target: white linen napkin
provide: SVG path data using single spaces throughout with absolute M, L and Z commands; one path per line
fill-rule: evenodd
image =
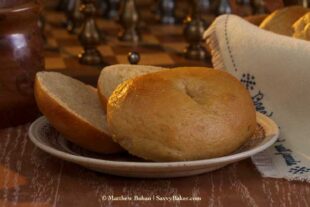
M 290 180 L 297 180 L 310 182 L 310 42 L 299 40 L 265 31 L 235 15 L 222 15 L 217 18 L 204 35 L 206 42 L 212 53 L 212 60 L 214 68 L 219 69 L 226 70 L 238 78 L 250 92 L 257 110 L 270 117 L 277 122 L 280 127 L 280 138 L 274 145 L 265 151 L 252 157 L 253 162 L 264 177 L 283 178 Z

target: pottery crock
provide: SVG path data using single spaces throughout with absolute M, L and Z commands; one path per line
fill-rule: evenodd
M 40 9 L 39 3 L 35 1 L 25 0 L 9 0 L 0 2 L 0 128 L 12 126 L 24 123 L 30 121 L 36 117 L 38 113 L 34 99 L 33 90 L 34 77 L 36 72 L 44 69 L 43 48 L 43 42 L 41 32 L 38 26 L 38 21 Z

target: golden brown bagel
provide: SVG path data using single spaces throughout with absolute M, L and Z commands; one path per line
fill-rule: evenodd
M 260 24 L 260 28 L 273 32 L 284 35 L 288 36 L 292 36 L 294 31 L 292 25 L 301 17 L 306 13 L 310 11 L 310 10 L 305 8 L 301 6 L 292 6 L 281 9 L 275 11 L 271 14 Z
M 103 110 L 97 95 L 96 89 L 70 77 L 54 72 L 39 72 L 36 76 L 34 89 L 36 101 L 40 111 L 44 114 L 51 124 L 55 128 L 70 141 L 84 148 L 95 152 L 104 153 L 113 153 L 121 151 L 122 149 L 118 144 L 113 141 L 109 135 L 109 131 L 107 127 L 106 119 L 106 115 Z
M 310 12 L 308 12 L 297 21 L 293 24 L 294 32 L 293 37 L 300 39 L 309 40 L 310 40 Z
M 118 85 L 126 80 L 142 75 L 149 73 L 155 72 L 166 69 L 164 68 L 155 66 L 143 65 L 137 65 L 121 64 L 117 64 L 115 65 L 111 65 L 106 67 L 102 70 L 98 79 L 98 83 L 97 87 L 98 89 L 98 93 L 100 100 L 103 105 L 104 109 L 106 109 L 107 100 L 114 90 Z
M 240 82 L 231 75 L 222 71 L 204 68 L 183 68 L 178 69 L 166 70 L 144 75 L 127 81 L 119 85 L 109 98 L 107 109 L 108 124 L 113 134 L 113 139 L 132 154 L 152 161 L 173 161 L 205 159 L 227 155 L 242 145 L 254 132 L 256 125 L 256 113 L 250 95 Z

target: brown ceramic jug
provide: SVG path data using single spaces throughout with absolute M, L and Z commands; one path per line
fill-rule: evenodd
M 32 0 L 5 0 L 0 2 L 0 128 L 12 126 L 24 123 L 33 120 L 38 114 L 34 99 L 33 90 L 34 77 L 36 72 L 44 69 L 43 48 L 43 42 L 41 32 L 38 26 L 40 7 L 39 2 Z

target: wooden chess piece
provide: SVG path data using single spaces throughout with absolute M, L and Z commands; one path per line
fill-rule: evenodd
M 310 2 L 307 0 L 302 0 L 301 5 L 306 8 L 309 8 L 310 4 Z
M 211 8 L 211 4 L 210 0 L 197 0 L 197 12 L 201 14 L 202 19 L 203 19 L 207 22 L 211 22 L 210 18 Z
M 189 44 L 184 51 L 185 57 L 189 59 L 200 60 L 205 60 L 208 55 L 206 50 L 202 44 L 202 42 L 203 34 L 206 28 L 206 24 L 201 17 L 201 12 L 200 14 L 198 0 L 195 0 L 192 10 L 191 14 L 187 19 L 185 23 L 184 34 L 186 40 Z
M 197 7 L 199 13 L 204 14 L 208 12 L 211 6 L 211 4 L 210 0 L 198 0 L 197 3 L 198 4 Z
M 45 18 L 43 14 L 43 12 L 41 13 L 40 14 L 38 21 L 38 26 L 40 29 L 44 43 L 48 42 L 47 41 L 47 38 L 45 34 L 46 19 Z
M 59 26 L 64 27 L 62 28 L 67 28 L 67 26 L 71 20 L 70 17 L 70 12 L 72 11 L 72 7 L 75 0 L 67 0 L 63 1 L 59 1 L 59 3 L 56 8 L 56 10 L 61 11 L 63 11 L 65 15 L 66 19 L 65 20 L 61 22 Z
M 117 20 L 119 20 L 120 16 L 119 15 L 120 2 L 122 1 L 119 0 L 109 0 L 108 3 L 107 17 L 110 19 Z
M 265 14 L 266 12 L 266 6 L 264 0 L 252 0 L 252 2 L 251 2 L 254 12 L 252 13 L 257 14 Z
M 132 51 L 134 52 L 129 52 L 128 55 L 128 59 L 129 63 L 135 65 L 139 63 L 140 59 L 140 54 L 138 52 Z
M 95 0 L 82 0 L 81 10 L 85 17 L 81 32 L 78 37 L 80 42 L 83 47 L 83 52 L 77 57 L 79 57 L 79 61 L 81 64 L 92 65 L 100 65 L 104 64 L 102 54 L 98 51 L 97 46 L 100 44 L 101 40 L 101 36 L 98 28 L 95 21 L 96 8 L 95 7 Z
M 72 34 L 77 34 L 79 31 L 82 25 L 83 19 L 84 17 L 81 11 L 80 10 L 81 4 L 81 0 L 70 0 L 69 5 L 67 16 L 67 31 Z
M 217 15 L 226 14 L 231 14 L 232 12 L 231 6 L 229 0 L 220 0 L 217 11 Z
M 175 0 L 161 0 L 159 1 L 160 9 L 160 22 L 163 24 L 175 24 L 177 22 L 175 14 L 175 10 L 176 4 Z
M 141 40 L 141 37 L 138 30 L 139 15 L 137 11 L 135 0 L 125 0 L 122 10 L 120 20 L 121 26 L 122 24 L 123 29 L 119 35 L 119 40 L 124 41 L 132 42 L 136 43 Z

